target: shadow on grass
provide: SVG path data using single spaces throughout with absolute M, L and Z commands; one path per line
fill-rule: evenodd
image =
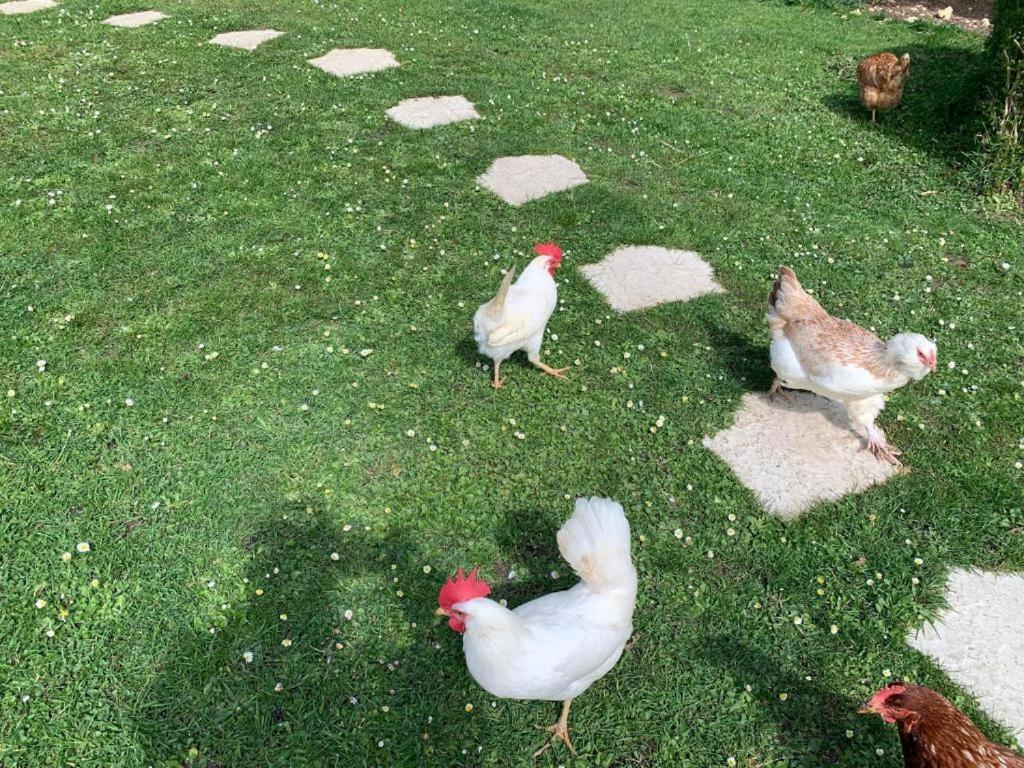
M 242 585 L 224 585 L 223 620 L 212 634 L 206 624 L 183 629 L 179 637 L 169 638 L 153 684 L 140 693 L 136 736 L 149 765 L 209 768 L 248 765 L 293 765 L 438 764 L 432 741 L 421 736 L 431 729 L 422 713 L 445 713 L 444 699 L 466 682 L 459 647 L 441 640 L 448 628 L 431 614 L 442 574 L 423 574 L 424 554 L 417 542 L 400 531 L 343 533 L 340 524 L 326 515 L 293 508 L 266 523 L 244 546 L 249 562 Z M 470 737 L 456 729 L 444 737 L 457 743 Z
M 706 321 L 706 329 L 712 349 L 709 354 L 717 365 L 732 378 L 738 382 L 744 390 L 767 391 L 775 378 L 770 365 L 768 332 L 765 326 L 762 343 L 753 343 L 745 336 L 731 329 Z
M 963 161 L 965 155 L 977 150 L 976 136 L 980 127 L 980 105 L 985 95 L 984 77 L 986 70 L 982 51 L 939 45 L 913 45 L 894 51 L 898 55 L 908 51 L 911 56 L 911 68 L 901 104 L 890 110 L 879 114 L 877 130 L 889 137 L 924 150 L 953 164 Z M 831 66 L 842 82 L 842 89 L 826 97 L 823 102 L 833 111 L 871 129 L 870 112 L 860 104 L 856 79 L 857 56 L 841 56 Z M 868 157 L 865 164 L 871 164 L 872 158 Z M 876 163 L 885 158 L 875 158 Z
M 868 718 L 855 713 L 860 702 L 838 694 L 814 682 L 814 670 L 799 672 L 789 667 L 786 662 L 746 645 L 732 634 L 708 637 L 703 645 L 704 662 L 721 669 L 722 673 L 742 685 L 751 685 L 754 697 L 777 725 L 780 740 L 794 766 L 860 765 L 868 743 L 885 743 L 890 740 L 877 718 Z M 847 739 L 846 732 L 855 725 L 858 739 Z M 864 737 L 866 729 L 871 737 Z

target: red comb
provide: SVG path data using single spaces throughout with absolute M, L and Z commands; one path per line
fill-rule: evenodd
M 548 243 L 539 243 L 534 246 L 534 251 L 539 255 L 553 258 L 557 261 L 560 261 L 563 257 L 562 249 L 555 243 L 550 242 Z
M 480 597 L 484 597 L 490 594 L 490 587 L 482 580 L 477 577 L 478 569 L 473 569 L 467 577 L 460 566 L 454 579 L 450 576 L 439 592 L 438 599 L 439 606 L 446 611 L 451 609 L 452 605 Z
M 882 688 L 876 692 L 868 704 L 873 707 L 881 707 L 887 700 L 890 696 L 905 692 L 907 688 L 907 684 L 900 682 L 893 682 Z

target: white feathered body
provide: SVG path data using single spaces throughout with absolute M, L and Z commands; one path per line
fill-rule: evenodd
M 834 364 L 809 372 L 802 366 L 796 351 L 783 330 L 774 331 L 770 347 L 771 367 L 786 388 L 806 390 L 827 398 L 847 403 L 852 401 L 885 394 L 901 387 L 909 381 L 909 377 L 891 374 L 884 376 L 877 376 L 863 366 L 854 364 Z
M 553 313 L 557 303 L 557 287 L 554 279 L 547 269 L 548 258 L 538 255 L 524 270 L 517 280 L 508 287 L 507 293 L 503 298 L 500 291 L 496 298 L 480 306 L 474 317 L 474 336 L 480 353 L 500 363 L 519 350 L 526 350 L 532 361 L 539 355 L 547 323 Z
M 454 606 L 467 615 L 463 645 L 469 671 L 476 681 L 492 695 L 505 698 L 565 701 L 579 695 L 615 665 L 632 633 L 632 618 L 636 600 L 637 576 L 631 560 L 629 526 L 620 505 L 608 499 L 578 499 L 574 514 L 558 532 L 559 551 L 582 580 L 569 590 L 548 594 L 511 610 L 488 598 L 477 598 Z
M 874 421 L 885 406 L 885 395 L 914 380 L 922 378 L 936 366 L 937 352 L 934 343 L 917 334 L 898 334 L 885 343 L 872 332 L 849 321 L 833 317 L 802 288 L 794 272 L 787 267 L 780 267 L 779 276 L 772 287 L 767 315 L 772 337 L 770 348 L 771 365 L 780 383 L 787 388 L 806 390 L 843 403 L 855 430 L 868 440 L 868 447 L 882 457 L 896 463 L 897 450 L 886 444 L 884 432 L 875 426 Z
M 908 383 L 910 377 L 895 364 L 886 343 L 869 331 L 851 322 L 829 315 L 816 300 L 804 291 L 792 270 L 781 268 L 779 278 L 773 287 L 767 317 L 772 337 L 770 348 L 771 365 L 784 387 L 807 390 L 828 398 L 846 403 L 879 397 Z

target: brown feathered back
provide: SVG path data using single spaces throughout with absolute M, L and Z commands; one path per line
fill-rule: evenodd
M 889 52 L 882 52 L 863 59 L 858 65 L 857 72 L 861 101 L 864 107 L 871 110 L 885 110 L 895 106 L 900 102 L 909 72 L 910 56 L 907 52 L 900 58 Z
M 896 719 L 906 768 L 1024 768 L 1024 757 L 1004 747 L 990 742 L 968 717 L 938 693 L 922 686 L 906 685 L 902 691 L 891 695 L 885 701 L 886 706 L 909 711 L 917 715 L 916 723 L 914 716 Z
M 828 313 L 822 308 L 820 304 L 803 289 L 794 271 L 786 266 L 780 266 L 778 277 L 774 282 L 768 298 L 770 321 L 772 313 L 780 320 L 788 322 L 822 319 L 828 317 Z

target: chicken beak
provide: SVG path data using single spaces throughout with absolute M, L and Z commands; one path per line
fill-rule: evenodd
M 874 711 L 867 702 L 858 707 L 857 712 L 860 714 L 874 714 Z
M 435 617 L 436 616 L 443 616 L 447 615 L 447 613 L 444 608 L 438 607 L 434 612 Z

